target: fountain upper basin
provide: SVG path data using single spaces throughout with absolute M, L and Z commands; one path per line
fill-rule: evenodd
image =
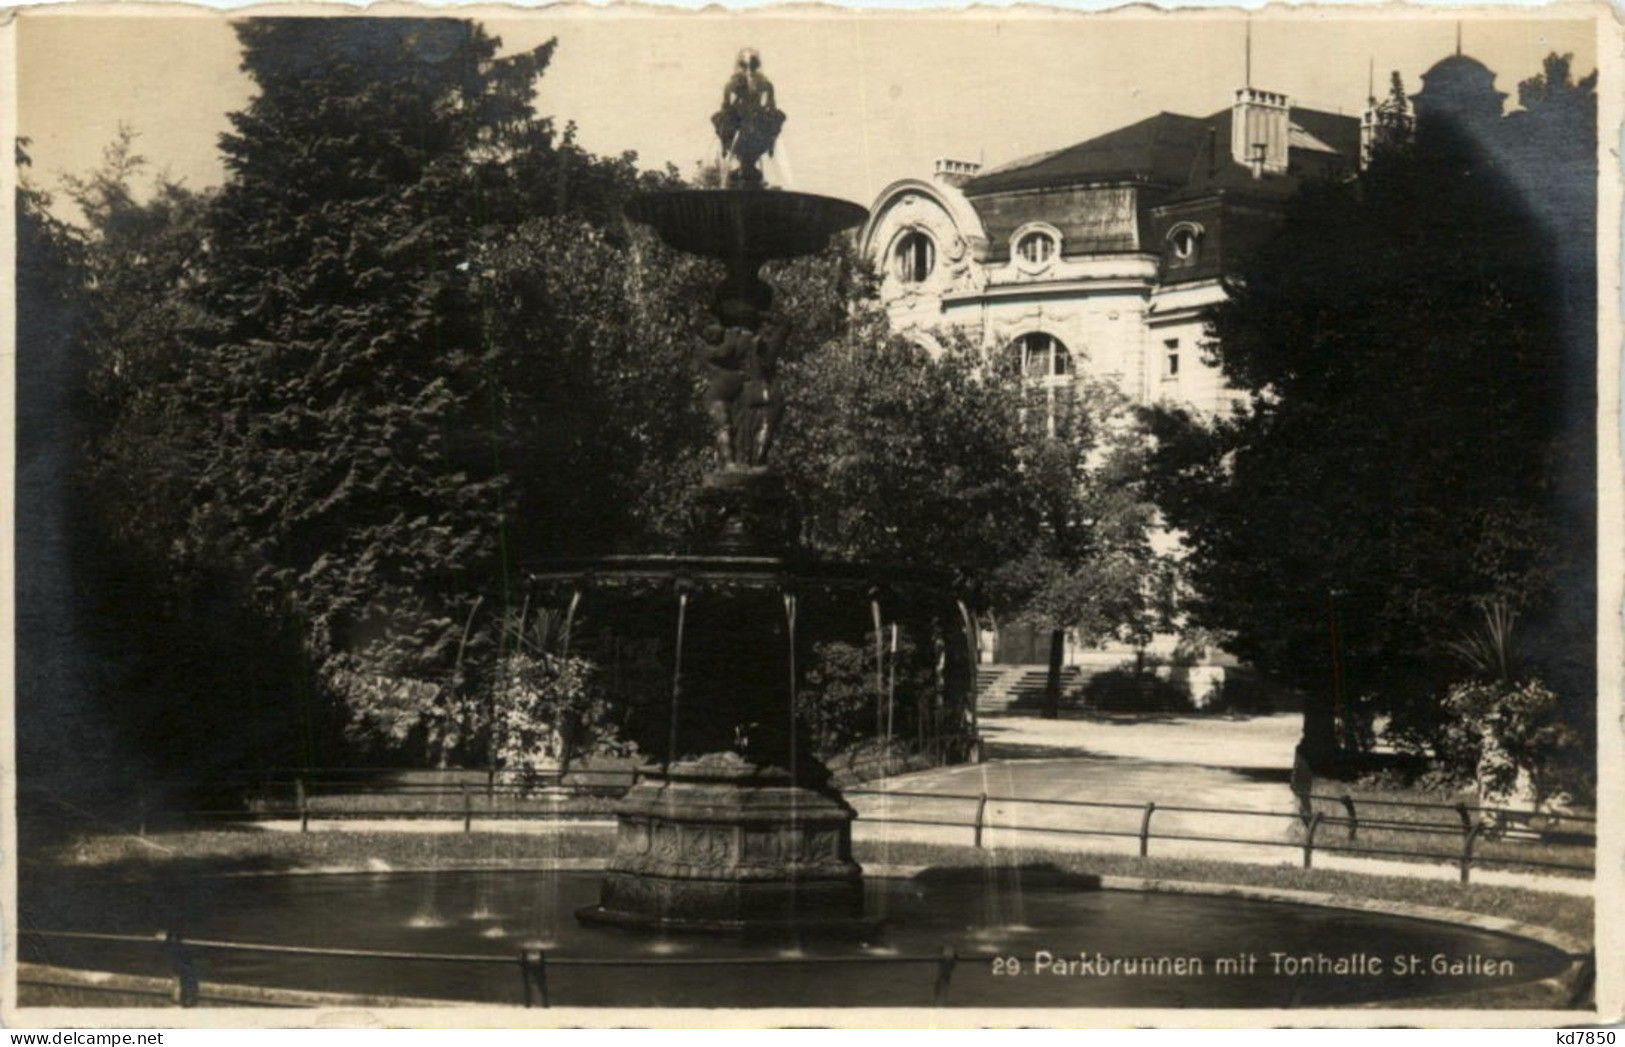
M 832 234 L 864 222 L 868 211 L 857 204 L 821 195 L 766 189 L 716 189 L 712 190 L 678 190 L 644 194 L 627 203 L 625 210 L 629 218 L 651 225 L 668 245 L 678 250 L 716 259 L 750 259 L 756 261 L 791 258 L 818 252 L 827 245 Z

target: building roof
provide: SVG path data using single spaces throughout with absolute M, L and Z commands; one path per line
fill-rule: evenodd
M 1022 190 L 1097 182 L 1137 181 L 1176 187 L 1202 185 L 1262 188 L 1261 180 L 1253 179 L 1249 170 L 1230 156 L 1231 110 L 1227 108 L 1204 118 L 1164 112 L 1063 149 L 1030 157 L 983 172 L 962 186 L 967 197 Z M 1316 110 L 1292 107 L 1289 118 L 1297 132 L 1291 137 L 1293 150 L 1352 158 L 1359 154 L 1359 119 Z
M 1419 117 L 1426 116 L 1432 111 L 1466 117 L 1501 117 L 1505 92 L 1495 90 L 1496 74 L 1481 62 L 1467 55 L 1456 53 L 1441 60 L 1421 75 L 1422 87 L 1411 97 Z
M 1187 178 L 1196 152 L 1206 144 L 1207 124 L 1198 118 L 1164 112 L 1066 148 L 998 168 L 971 179 L 962 188 L 967 196 L 1067 184 L 1128 179 L 1178 183 Z
M 1458 52 L 1440 60 L 1420 76 L 1423 81 L 1441 75 L 1450 75 L 1494 78 L 1495 74 L 1480 61 L 1470 56 Z

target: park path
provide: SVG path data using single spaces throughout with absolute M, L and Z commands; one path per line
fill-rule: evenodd
M 1258 813 L 1242 815 L 1163 811 L 1154 814 L 1154 833 L 1288 840 L 1294 804 L 1287 782 L 1302 718 L 1291 714 L 1252 717 L 1174 716 L 1155 719 L 1101 718 L 1058 720 L 1018 717 L 983 719 L 984 763 L 934 769 L 867 784 L 873 792 L 851 791 L 848 798 L 862 815 L 929 820 L 972 820 L 979 801 L 947 798 L 988 796 L 984 822 L 1010 831 L 1086 825 L 1108 831 L 1138 834 L 1144 806 L 1221 808 Z M 1016 802 L 1014 798 L 1116 804 L 1121 807 L 1083 808 Z
M 1302 718 L 1289 714 L 1246 717 L 1201 716 L 1117 717 L 1054 720 L 1004 715 L 981 720 L 985 762 L 934 769 L 868 783 L 863 790 L 847 790 L 848 799 L 860 814 L 859 836 L 883 844 L 887 839 L 971 843 L 980 795 L 986 795 L 983 840 L 988 847 L 1082 850 L 1136 853 L 1145 806 L 1222 808 L 1255 813 L 1225 814 L 1163 810 L 1152 814 L 1154 836 L 1222 836 L 1262 842 L 1264 855 L 1274 856 L 1274 843 L 1289 844 L 1294 805 L 1286 782 Z M 1255 860 L 1260 846 L 1153 839 L 1150 853 Z M 1027 801 L 1079 801 L 1118 806 L 1078 807 Z M 1082 827 L 1096 831 L 1089 835 L 1044 831 Z M 1300 851 L 1282 846 L 1279 855 L 1290 860 Z M 953 822 L 957 827 L 908 823 Z

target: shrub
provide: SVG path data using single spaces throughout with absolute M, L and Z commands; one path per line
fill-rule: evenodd
M 511 649 L 500 659 L 491 688 L 492 753 L 498 766 L 533 777 L 555 769 L 566 773 L 575 757 L 600 752 L 626 755 L 615 717 L 616 701 L 593 660 L 568 653 L 564 624 L 558 614 L 543 610 L 535 613 L 528 625 L 510 619 L 504 623 L 505 646 Z
M 1462 783 L 1474 782 L 1484 799 L 1505 800 L 1513 794 L 1521 778 L 1527 779 L 1533 803 L 1537 808 L 1560 793 L 1572 795 L 1577 786 L 1566 772 L 1577 764 L 1577 736 L 1561 719 L 1559 698 L 1538 680 L 1520 681 L 1475 681 L 1459 683 L 1448 689 L 1443 702 L 1444 719 L 1434 748 L 1441 774 Z
M 876 737 L 877 699 L 876 651 L 872 643 L 829 641 L 814 645 L 814 657 L 796 701 L 799 722 L 815 741 L 819 754 L 828 755 Z M 912 639 L 905 633 L 899 636 L 896 653 L 886 652 L 887 687 L 892 690 L 892 723 L 895 737 L 922 738 L 931 731 L 930 710 L 937 688 L 935 678 Z

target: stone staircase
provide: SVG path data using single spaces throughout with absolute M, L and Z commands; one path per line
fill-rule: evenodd
M 1043 665 L 982 665 L 977 670 L 978 715 L 1037 714 L 1044 709 L 1047 667 Z M 1084 678 L 1078 667 L 1068 666 L 1061 669 L 1062 706 L 1075 705 L 1079 699 L 1078 693 Z

